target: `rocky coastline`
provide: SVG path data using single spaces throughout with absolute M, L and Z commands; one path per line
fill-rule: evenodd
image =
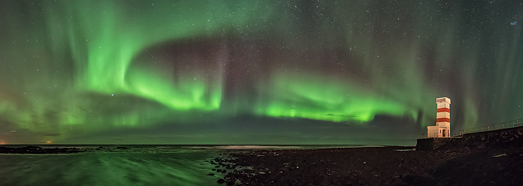
M 523 132 L 523 127 L 510 130 L 476 134 L 453 140 L 437 149 L 429 151 L 417 151 L 411 147 L 381 147 L 359 148 L 346 148 L 295 150 L 257 150 L 230 152 L 212 162 L 220 167 L 216 170 L 226 171 L 225 176 L 217 182 L 228 185 L 374 185 L 426 185 L 430 186 L 451 185 L 523 185 Z

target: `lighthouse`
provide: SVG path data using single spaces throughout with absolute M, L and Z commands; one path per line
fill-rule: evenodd
M 428 126 L 427 129 L 428 130 L 427 137 L 430 138 L 450 138 L 450 108 L 451 100 L 446 97 L 436 98 L 437 109 L 436 120 L 436 126 Z

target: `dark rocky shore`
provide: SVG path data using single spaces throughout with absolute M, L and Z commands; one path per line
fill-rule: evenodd
M 83 152 L 82 150 L 75 148 L 42 148 L 38 146 L 26 146 L 24 147 L 0 147 L 0 153 L 5 153 L 26 154 L 62 154 Z
M 242 151 L 231 153 L 212 163 L 214 163 L 228 169 L 226 176 L 218 182 L 230 185 L 430 185 L 523 185 L 523 144 L 522 129 L 492 134 L 481 134 L 469 136 L 456 140 L 433 151 L 418 151 L 395 147 L 357 148 L 305 150 L 264 150 Z
M 231 169 L 221 182 L 230 185 L 372 185 L 523 185 L 523 148 L 515 148 L 483 150 L 470 149 L 437 151 L 405 151 L 392 147 L 376 148 L 323 149 L 313 150 L 263 150 L 233 153 L 228 156 L 230 160 L 222 160 L 231 164 L 223 167 Z

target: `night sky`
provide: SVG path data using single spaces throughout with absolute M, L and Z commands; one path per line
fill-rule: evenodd
M 426 133 L 426 126 L 435 124 L 436 98 L 446 96 L 452 99 L 451 112 L 452 134 L 466 128 L 523 118 L 523 3 L 515 0 L 467 1 L 444 0 L 436 1 L 418 0 L 284 1 L 276 0 L 220 1 L 66 0 L 1 0 L 0 5 L 0 143 L 17 143 L 92 144 L 96 143 L 173 144 L 415 144 L 415 139 Z

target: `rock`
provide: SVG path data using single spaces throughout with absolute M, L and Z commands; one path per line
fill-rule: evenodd
M 216 181 L 218 182 L 216 183 L 222 184 L 226 181 L 224 179 L 220 179 Z
M 27 146 L 24 148 L 31 149 L 41 149 L 41 147 L 37 146 L 29 145 L 31 146 Z
M 497 155 L 491 156 L 496 158 L 497 157 L 503 157 L 507 155 L 508 154 L 499 154 Z
M 236 186 L 238 186 L 242 184 L 242 182 L 238 179 L 236 179 L 233 185 Z
M 477 145 L 477 149 L 484 149 L 485 148 L 485 144 L 483 143 L 481 143 Z

